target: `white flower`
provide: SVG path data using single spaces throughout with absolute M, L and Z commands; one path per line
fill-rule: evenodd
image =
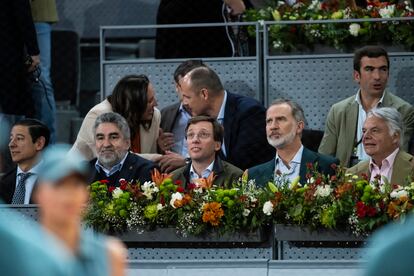
M 165 207 L 160 203 L 158 204 L 157 205 L 157 210 L 159 211 L 163 209 Z
M 176 208 L 174 204 L 176 200 L 182 200 L 183 198 L 182 194 L 178 192 L 177 192 L 173 194 L 172 195 L 170 202 L 170 205 L 174 208 Z
M 352 23 L 349 27 L 349 31 L 351 35 L 357 37 L 359 33 L 360 28 L 361 29 L 360 25 L 356 23 Z
M 112 193 L 113 198 L 115 198 L 115 199 L 120 197 L 123 193 L 123 191 L 118 187 L 114 189 Z
M 272 202 L 268 201 L 264 203 L 263 207 L 263 211 L 265 215 L 270 216 L 272 214 L 274 206 Z
M 395 5 L 389 5 L 379 10 L 379 13 L 382 18 L 390 18 L 394 15 L 395 9 Z
M 331 187 L 329 185 L 326 185 L 322 186 L 318 186 L 315 192 L 315 196 L 322 197 L 326 197 L 330 195 L 332 191 Z
M 396 190 L 392 191 L 390 195 L 392 197 L 390 198 L 398 199 L 404 197 L 408 197 L 408 192 L 404 189 L 400 189 L 402 190 Z
M 250 213 L 251 211 L 248 209 L 244 209 L 243 214 L 243 216 L 247 217 Z

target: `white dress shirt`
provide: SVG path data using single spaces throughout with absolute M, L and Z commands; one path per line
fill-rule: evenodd
M 26 172 L 22 171 L 20 167 L 19 166 L 17 167 L 16 182 L 16 190 L 21 176 L 20 174 L 23 173 L 30 173 L 33 175 L 31 175 L 26 179 L 25 184 L 25 193 L 24 204 L 29 204 L 34 186 L 38 178 L 38 174 L 39 168 L 42 162 L 43 161 L 41 161 L 28 171 Z
M 127 152 L 124 157 L 119 163 L 115 165 L 110 169 L 109 170 L 103 166 L 99 163 L 99 159 L 98 158 L 95 164 L 95 167 L 98 172 L 101 170 L 104 172 L 107 177 L 109 177 L 115 173 L 121 170 L 126 159 L 129 153 L 130 152 Z
M 174 135 L 175 142 L 174 145 L 171 150 L 181 155 L 181 156 L 188 157 L 188 151 L 187 142 L 185 136 L 185 129 L 187 125 L 188 121 L 191 117 L 191 113 L 190 115 L 183 107 L 181 103 L 178 113 L 177 118 L 173 127 L 172 132 Z
M 197 174 L 193 167 L 193 165 L 191 165 L 190 170 L 190 179 L 191 183 L 193 183 L 195 179 L 204 178 L 208 178 L 213 170 L 214 165 L 215 161 L 213 159 L 213 162 L 202 172 L 201 176 Z

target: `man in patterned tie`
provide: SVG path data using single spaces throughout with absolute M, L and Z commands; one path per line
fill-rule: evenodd
M 37 182 L 37 172 L 41 163 L 41 153 L 49 143 L 50 135 L 49 129 L 40 121 L 33 119 L 23 119 L 14 125 L 11 131 L 10 138 L 9 147 L 12 159 L 16 166 L 16 167 L 6 173 L 0 181 L 0 198 L 4 203 L 11 204 L 29 204 L 33 203 L 32 194 Z

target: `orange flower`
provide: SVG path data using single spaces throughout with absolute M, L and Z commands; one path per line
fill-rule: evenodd
M 189 194 L 185 194 L 183 198 L 184 199 L 178 200 L 177 199 L 174 203 L 174 206 L 178 208 L 180 208 L 184 206 L 185 205 L 189 204 L 191 202 L 192 198 Z
M 212 202 L 210 203 L 206 203 L 203 207 L 203 214 L 202 219 L 204 223 L 209 223 L 213 226 L 218 226 L 220 222 L 220 218 L 224 216 L 224 212 L 222 208 L 221 209 L 221 204 L 217 202 Z
M 154 169 L 151 173 L 151 177 L 153 182 L 159 187 L 163 182 L 165 179 L 173 177 L 172 176 L 172 174 L 161 173 L 156 169 Z
M 349 182 L 343 184 L 338 186 L 335 190 L 335 196 L 336 198 L 340 198 L 347 192 L 352 190 L 353 188 L 353 184 Z
M 210 189 L 213 185 L 214 179 L 217 177 L 213 174 L 215 173 L 213 171 L 207 178 L 203 178 L 195 179 L 194 181 L 196 185 L 200 188 L 206 189 Z

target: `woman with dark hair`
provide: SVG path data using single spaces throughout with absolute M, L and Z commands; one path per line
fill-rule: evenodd
M 154 89 L 148 78 L 144 75 L 129 75 L 121 79 L 116 85 L 113 91 L 112 95 L 108 96 L 105 100 L 94 107 L 89 111 L 84 120 L 72 149 L 75 149 L 82 153 L 87 160 L 91 160 L 96 157 L 95 142 L 92 126 L 99 115 L 109 112 L 116 112 L 123 116 L 127 121 L 131 130 L 131 152 L 138 153 L 143 157 L 149 159 L 153 159 L 155 153 L 157 153 L 157 141 L 159 134 L 159 128 L 161 117 L 160 111 L 156 108 L 157 104 Z

